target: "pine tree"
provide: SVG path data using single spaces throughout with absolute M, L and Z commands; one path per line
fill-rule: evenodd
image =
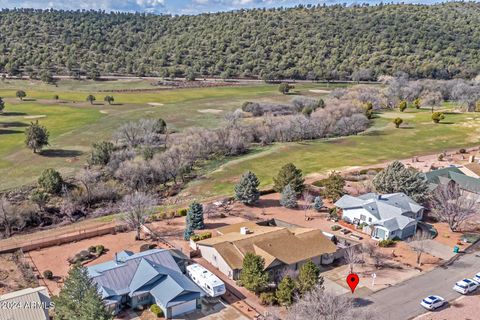
M 300 269 L 299 274 L 297 280 L 297 287 L 302 294 L 303 294 L 309 291 L 319 283 L 320 268 L 311 261 L 313 260 L 309 260 L 305 263 L 304 263 Z M 323 277 L 322 279 L 321 278 L 323 284 Z
M 304 188 L 304 181 L 301 170 L 296 168 L 294 164 L 288 163 L 281 168 L 277 176 L 273 178 L 274 182 L 274 190 L 278 192 L 282 192 L 285 187 L 286 187 L 289 183 L 298 196 L 300 195 Z
M 289 208 L 293 208 L 297 207 L 297 195 L 289 183 L 284 189 L 282 192 L 281 196 L 280 203 L 283 207 Z
M 259 197 L 260 197 L 260 193 L 258 189 L 259 184 L 260 184 L 258 179 L 254 173 L 250 171 L 246 171 L 242 176 L 238 184 L 235 185 L 235 199 L 247 205 L 251 205 L 258 201 Z
M 293 302 L 294 293 L 295 289 L 295 284 L 292 278 L 288 275 L 284 277 L 280 283 L 276 292 L 276 296 L 278 303 L 284 306 L 290 306 Z
M 334 201 L 338 200 L 344 193 L 345 181 L 342 176 L 338 173 L 334 171 L 330 175 L 324 182 L 324 188 L 325 186 L 324 192 L 325 196 L 332 199 Z
M 258 256 L 249 252 L 244 255 L 243 264 L 239 279 L 242 285 L 247 289 L 256 293 L 258 293 L 266 287 L 268 283 L 269 278 L 268 274 L 264 269 L 264 259 L 260 256 Z
M 183 237 L 185 238 L 183 239 L 188 241 L 193 234 L 194 234 L 192 226 L 190 214 L 187 211 L 185 226 L 184 234 Z
M 421 203 L 425 200 L 428 192 L 428 185 L 421 173 L 414 169 L 406 168 L 400 161 L 394 161 L 383 170 L 377 174 L 373 180 L 373 184 L 378 192 L 383 193 L 395 193 L 400 192 L 404 193 L 410 197 L 415 201 Z
M 324 206 L 322 198 L 320 196 L 316 196 L 314 200 L 313 207 L 316 210 L 314 211 L 320 212 L 321 210 Z
M 0 97 L 0 113 L 3 113 L 3 111 L 5 107 L 5 103 L 2 97 Z
M 193 202 L 189 207 L 187 214 L 188 215 L 191 222 L 191 226 L 193 230 L 200 230 L 205 228 L 204 222 L 203 211 L 203 207 L 200 203 L 196 202 Z
M 87 269 L 80 265 L 76 264 L 69 272 L 64 284 L 58 296 L 53 298 L 55 305 L 55 319 L 64 320 L 87 320 L 91 319 L 102 320 L 112 319 L 113 318 L 111 314 L 106 308 L 102 301 L 102 299 L 98 292 L 97 285 L 89 278 Z

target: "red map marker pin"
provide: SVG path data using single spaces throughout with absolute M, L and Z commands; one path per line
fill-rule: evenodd
M 353 294 L 356 288 L 359 283 L 359 278 L 357 274 L 353 273 L 352 273 L 347 276 L 346 281 L 348 285 L 351 289 L 352 293 Z

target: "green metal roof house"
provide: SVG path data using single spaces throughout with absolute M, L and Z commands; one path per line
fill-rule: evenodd
M 425 173 L 425 177 L 427 181 L 430 185 L 430 189 L 435 189 L 439 183 L 444 184 L 448 183 L 452 181 L 458 185 L 460 189 L 474 194 L 480 195 L 480 179 L 466 175 L 457 167 L 448 167 L 441 169 L 435 170 Z
M 166 318 L 176 317 L 196 310 L 197 302 L 204 294 L 200 288 L 186 276 L 182 272 L 169 250 L 155 249 L 135 254 L 128 251 L 117 252 L 115 260 L 88 267 L 89 275 L 97 285 L 105 304 L 116 314 L 124 307 L 134 308 L 155 303 L 163 310 Z

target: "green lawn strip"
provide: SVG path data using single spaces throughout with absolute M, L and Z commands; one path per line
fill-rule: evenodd
M 303 170 L 305 174 L 328 171 L 334 169 L 356 166 L 370 165 L 396 159 L 408 158 L 414 155 L 424 155 L 442 151 L 447 149 L 465 147 L 476 145 L 479 141 L 480 117 L 474 114 L 449 114 L 442 124 L 433 124 L 431 120 L 431 113 L 427 111 L 418 112 L 414 111 L 415 117 L 409 119 L 410 127 L 397 129 L 382 117 L 376 119 L 373 128 L 364 134 L 350 137 L 306 142 L 279 144 L 266 148 L 261 153 L 230 161 L 204 178 L 191 183 L 185 192 L 189 194 L 196 194 L 208 197 L 223 195 L 231 195 L 233 191 L 233 184 L 244 171 L 250 170 L 256 173 L 260 180 L 263 188 L 272 185 L 272 178 L 285 163 L 292 162 Z M 467 118 L 477 118 L 471 121 Z

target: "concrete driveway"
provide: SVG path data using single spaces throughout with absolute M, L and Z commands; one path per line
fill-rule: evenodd
M 452 263 L 406 281 L 398 285 L 393 286 L 377 292 L 365 298 L 358 300 L 359 304 L 368 305 L 373 303 L 374 306 L 382 316 L 382 320 L 401 320 L 410 319 L 426 312 L 419 304 L 422 299 L 427 296 L 433 294 L 439 295 L 449 301 L 459 298 L 461 295 L 451 289 L 457 281 L 467 277 L 473 277 L 476 273 L 480 272 L 480 243 L 477 243 L 468 250 Z
M 447 261 L 448 260 L 449 260 L 456 255 L 453 251 L 453 248 L 434 240 L 426 240 L 425 239 L 424 244 L 425 251 L 429 254 Z M 419 244 L 418 243 L 414 241 L 409 243 L 410 247 L 415 247 Z

